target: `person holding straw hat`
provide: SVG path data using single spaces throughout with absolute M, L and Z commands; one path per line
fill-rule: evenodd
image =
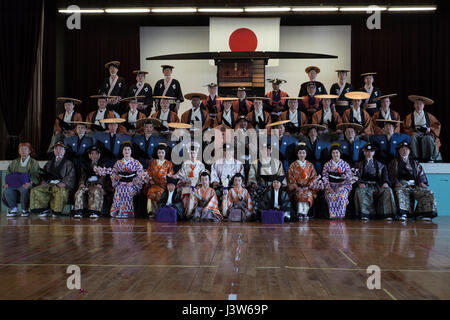
M 385 122 L 381 121 L 377 121 L 378 119 L 383 120 L 390 120 L 399 121 L 400 117 L 399 113 L 395 111 L 390 108 L 391 101 L 389 100 L 393 97 L 398 96 L 395 92 L 394 94 L 389 94 L 381 96 L 373 100 L 377 101 L 381 101 L 381 105 L 380 110 L 375 113 L 372 118 L 372 122 L 373 126 L 374 134 L 382 134 Z M 394 133 L 400 133 L 400 121 L 395 124 Z
M 407 98 L 413 102 L 415 111 L 407 115 L 404 120 L 403 123 L 404 132 L 410 136 L 411 140 L 410 146 L 412 155 L 414 159 L 418 159 L 420 161 L 433 162 L 440 158 L 439 149 L 441 144 L 439 138 L 441 128 L 441 124 L 435 116 L 424 110 L 425 105 L 429 106 L 435 102 L 431 99 L 426 97 L 415 95 L 411 95 Z
M 352 107 L 344 112 L 342 119 L 343 123 L 354 123 L 363 126 L 362 134 L 368 136 L 373 134 L 372 119 L 369 113 L 361 107 L 362 100 L 366 99 L 370 97 L 369 93 L 357 91 L 346 93 L 345 96 L 352 101 Z

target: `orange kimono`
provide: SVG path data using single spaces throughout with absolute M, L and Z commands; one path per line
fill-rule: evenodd
M 430 129 L 433 136 L 435 140 L 438 152 L 439 152 L 440 145 L 441 145 L 439 137 L 441 128 L 441 124 L 437 118 L 428 112 L 424 111 L 423 111 L 425 114 L 426 119 L 427 117 L 427 125 Z M 409 113 L 406 117 L 403 122 L 403 126 L 404 132 L 405 133 L 411 136 L 417 133 L 417 132 L 413 123 L 414 117 L 414 113 Z
M 232 102 L 232 108 L 234 112 L 239 114 L 240 115 L 244 115 L 246 114 L 241 114 L 239 108 L 239 100 L 237 100 Z M 244 101 L 246 102 L 247 114 L 251 111 L 253 103 L 249 100 Z
M 195 203 L 194 207 L 198 206 L 200 201 L 203 203 L 202 208 L 206 208 L 221 221 L 223 218 L 221 213 L 219 209 L 219 205 L 218 200 L 216 193 L 213 189 L 208 186 L 202 187 L 204 186 L 200 185 L 195 189 L 194 196 L 194 203 Z
M 297 202 L 305 202 L 309 203 L 310 208 L 311 207 L 316 196 L 317 190 L 312 187 L 312 183 L 314 182 L 317 177 L 317 174 L 313 164 L 310 162 L 305 160 L 304 164 L 301 164 L 299 159 L 289 166 L 288 175 L 288 189 L 291 194 L 291 198 Z M 307 188 L 307 190 L 301 193 L 297 192 L 297 187 Z
M 383 128 L 384 128 L 383 124 L 375 120 L 380 119 L 384 119 L 382 115 L 380 110 L 375 113 L 372 118 L 372 122 L 374 133 L 375 134 L 383 134 Z M 391 120 L 395 120 L 399 121 L 400 119 L 400 115 L 396 111 L 390 110 L 390 114 Z M 396 123 L 394 130 L 394 133 L 400 133 L 400 123 Z
M 206 130 L 210 125 L 210 118 L 209 113 L 204 110 L 200 110 L 200 111 L 202 115 L 202 130 Z M 181 119 L 181 123 L 191 124 L 192 118 L 192 108 L 182 114 Z
M 83 121 L 83 119 L 80 113 L 74 111 L 72 115 L 71 121 Z M 54 135 L 58 130 L 61 134 L 64 130 L 60 127 L 59 122 L 56 118 L 54 125 L 53 133 Z M 64 120 L 65 112 L 60 114 L 57 117 L 61 119 L 62 120 Z M 73 133 L 75 134 L 75 129 L 72 129 Z
M 312 124 L 326 125 L 328 128 L 328 123 L 325 123 L 323 120 L 323 109 L 321 109 L 313 114 L 312 119 Z M 342 120 L 339 114 L 335 111 L 331 110 L 332 114 L 332 119 L 331 126 L 330 130 L 335 130 L 337 125 L 341 124 L 342 122 Z
M 154 159 L 150 162 L 148 170 L 148 174 L 151 178 L 150 183 L 149 181 L 150 186 L 147 192 L 147 198 L 154 201 L 159 201 L 166 188 L 167 183 L 166 178 L 168 174 L 174 174 L 172 161 L 164 160 L 163 164 L 158 164 L 158 160 Z
M 363 127 L 363 132 L 367 135 L 372 135 L 373 133 L 372 120 L 370 116 L 366 111 L 361 108 L 360 108 L 362 124 L 357 122 L 355 118 L 354 120 L 353 113 L 353 107 L 351 108 L 346 110 L 343 115 L 341 120 L 345 123 L 354 123 L 361 124 Z

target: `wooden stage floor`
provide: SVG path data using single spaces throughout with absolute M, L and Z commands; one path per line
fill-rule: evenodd
M 326 219 L 272 226 L 255 223 L 181 223 L 174 225 L 139 219 L 120 220 L 114 219 L 82 220 L 78 222 L 67 217 L 43 219 L 37 218 L 7 218 L 3 212 L 0 219 L 0 299 L 231 299 L 450 299 L 450 217 L 438 217 L 431 222 L 396 222 L 372 221 L 365 223 L 354 221 L 333 222 Z M 66 283 L 69 276 L 66 269 L 70 265 L 78 265 L 81 270 L 81 290 L 68 290 Z M 366 283 L 369 276 L 365 269 L 371 265 L 378 265 L 381 269 L 381 289 L 368 290 Z

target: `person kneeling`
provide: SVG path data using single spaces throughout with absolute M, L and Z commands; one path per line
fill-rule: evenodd
M 277 176 L 275 175 L 271 177 L 272 185 L 268 190 L 264 193 L 262 201 L 262 206 L 265 210 L 261 210 L 261 218 L 264 220 L 268 219 L 272 223 L 278 223 L 274 221 L 279 219 L 275 217 L 284 217 L 284 221 L 290 221 L 292 208 L 290 199 L 288 193 L 281 188 L 282 182 L 285 178 L 284 176 Z M 279 221 L 279 223 L 283 221 Z
M 384 218 L 388 221 L 392 221 L 393 218 L 396 211 L 395 200 L 392 190 L 389 186 L 390 181 L 389 181 L 387 169 L 382 163 L 374 159 L 375 149 L 373 145 L 369 143 L 363 146 L 364 160 L 360 161 L 357 166 L 359 179 L 357 185 L 355 196 L 355 206 L 360 216 L 362 221 L 366 221 L 370 218 Z
M 180 220 L 184 220 L 184 208 L 181 193 L 181 189 L 176 189 L 179 179 L 167 177 L 167 187 L 161 197 L 159 201 L 159 207 L 156 212 L 156 216 L 158 220 L 165 221 L 171 219 L 175 216 Z
M 251 221 L 253 217 L 254 208 L 252 200 L 247 190 L 242 186 L 244 178 L 242 174 L 238 173 L 233 176 L 231 182 L 233 183 L 233 187 L 228 191 L 227 196 L 227 208 L 223 208 L 223 213 L 227 212 L 228 220 L 231 221 L 237 221 L 242 222 L 247 221 Z
M 200 175 L 200 183 L 195 189 L 193 193 L 194 197 L 194 207 L 192 219 L 195 221 L 204 221 L 221 222 L 223 218 L 219 210 L 218 201 L 215 190 L 210 187 L 210 175 L 208 171 L 204 170 Z

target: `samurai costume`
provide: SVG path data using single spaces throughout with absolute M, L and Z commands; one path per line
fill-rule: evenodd
M 406 141 L 409 145 L 410 139 L 409 135 L 401 133 L 395 133 L 390 137 L 385 134 L 378 134 L 371 136 L 369 140 L 378 150 L 375 156 L 377 160 L 381 161 L 381 162 L 387 166 L 397 155 L 397 146 L 401 143 Z
M 298 108 L 297 109 L 297 110 L 293 112 L 289 109 L 281 113 L 279 121 L 287 120 L 291 120 L 291 122 L 285 124 L 286 130 L 289 134 L 294 135 L 298 134 L 300 130 L 300 127 L 308 123 L 308 119 L 307 115 Z
M 330 219 L 339 218 L 344 218 L 345 216 L 347 206 L 349 202 L 348 199 L 349 192 L 351 191 L 352 185 L 351 181 L 353 175 L 349 165 L 341 159 L 337 163 L 331 160 L 326 163 L 323 169 L 323 178 L 326 201 L 328 205 Z
M 358 180 L 355 195 L 355 206 L 358 213 L 361 218 L 378 218 L 382 219 L 389 218 L 394 218 L 396 214 L 396 206 L 394 197 L 391 187 L 383 188 L 381 186 L 385 183 L 389 185 L 390 183 L 386 166 L 374 159 L 368 160 L 370 161 L 364 160 L 359 162 L 357 166 L 358 172 Z M 364 188 L 359 187 L 359 184 L 365 184 Z
M 200 173 L 206 168 L 203 163 L 197 160 L 193 163 L 190 159 L 182 163 L 182 165 L 180 169 L 177 174 L 182 180 L 187 181 L 187 186 L 183 187 L 182 191 L 182 195 L 184 207 L 186 211 L 186 216 L 191 216 L 194 204 L 194 197 L 192 194 L 192 190 L 196 187 L 199 182 Z
M 372 118 L 372 122 L 374 134 L 384 134 L 384 131 L 383 131 L 385 123 L 380 121 L 375 121 L 378 119 L 391 120 L 395 120 L 399 121 L 400 120 L 400 116 L 397 112 L 390 109 L 386 114 L 381 108 L 380 111 L 378 111 L 374 114 Z M 394 132 L 396 133 L 400 133 L 400 123 L 397 123 L 394 128 Z
M 64 207 L 68 201 L 70 191 L 74 189 L 76 177 L 73 163 L 65 157 L 62 158 L 57 161 L 56 156 L 55 158 L 47 162 L 44 168 L 45 174 L 43 174 L 43 180 L 48 184 L 37 186 L 31 189 L 30 200 L 30 209 L 37 212 L 46 210 L 49 204 L 52 211 L 58 214 L 62 213 Z M 56 185 L 61 182 L 64 183 L 66 187 L 61 188 Z
M 104 92 L 108 96 L 116 96 L 122 98 L 126 97 L 126 86 L 125 79 L 122 77 L 115 75 L 117 76 L 113 78 L 110 76 L 106 77 L 102 83 L 101 87 L 99 91 L 100 92 Z M 120 102 L 117 103 L 112 105 L 108 104 L 106 108 L 110 111 L 114 111 L 118 113 L 119 111 L 120 106 Z
M 344 160 L 349 164 L 351 168 L 354 168 L 361 158 L 361 151 L 363 147 L 367 144 L 367 141 L 357 138 L 352 142 L 351 142 L 346 139 L 342 141 L 340 141 L 342 158 Z
M 439 156 L 439 149 L 441 144 L 439 138 L 441 128 L 441 124 L 437 118 L 428 112 L 424 111 L 420 114 L 415 111 L 405 117 L 403 124 L 404 132 L 410 136 L 411 141 L 410 145 L 412 156 L 416 159 L 424 161 L 437 160 Z M 428 134 L 425 130 L 430 127 L 430 131 Z
M 153 104 L 152 95 L 153 97 L 152 91 L 152 87 L 147 83 L 142 83 L 140 86 L 139 83 L 133 84 L 130 88 L 128 95 L 129 97 L 134 96 L 145 96 L 145 98 L 139 100 L 140 103 L 143 103 L 143 109 L 139 111 L 145 114 L 145 117 L 149 117 L 151 113 L 152 108 Z
M 344 96 L 347 93 L 353 91 L 353 88 L 351 84 L 347 82 L 346 82 L 342 85 L 338 84 L 340 83 L 335 83 L 331 86 L 330 90 L 330 94 L 339 96 L 339 98 L 335 99 L 337 100 L 332 102 L 332 107 L 333 105 L 335 109 L 338 114 L 342 117 L 342 116 L 345 111 L 346 110 L 350 108 L 350 100 Z
M 302 83 L 300 89 L 298 97 L 303 97 L 308 95 L 307 86 L 312 82 L 314 82 L 316 87 L 316 94 L 327 94 L 327 92 L 324 85 L 321 82 L 317 81 L 309 81 Z
M 206 111 L 202 110 L 201 111 L 201 107 L 198 107 L 195 111 L 194 108 L 192 108 L 184 112 L 181 117 L 181 123 L 191 124 L 194 126 L 195 121 L 196 122 L 201 122 L 202 128 L 202 130 L 206 130 L 210 125 L 210 120 L 209 115 Z
M 162 111 L 164 110 L 159 110 L 159 111 L 152 114 L 151 117 L 157 119 L 161 121 L 161 127 L 160 129 L 161 133 L 168 133 L 170 129 L 168 126 L 168 123 L 177 123 L 181 122 L 177 114 L 169 110 L 166 112 Z
M 399 156 L 389 164 L 389 177 L 392 182 L 399 209 L 399 216 L 405 215 L 409 217 L 419 218 L 423 217 L 428 218 L 433 218 L 437 216 L 437 206 L 435 197 L 433 191 L 426 187 L 419 187 L 420 182 L 428 185 L 427 178 L 423 169 L 419 162 L 409 157 L 408 159 L 404 159 Z M 402 185 L 400 187 L 396 186 L 398 183 Z M 415 201 L 417 201 L 417 204 L 414 209 Z
M 154 87 L 154 91 L 153 96 L 161 96 L 174 97 L 177 101 L 184 102 L 184 97 L 182 93 L 181 86 L 178 80 L 171 78 L 169 83 L 165 83 L 165 79 L 161 79 L 157 81 Z M 157 111 L 161 110 L 160 103 L 160 99 L 155 99 L 155 105 Z M 175 102 L 170 105 L 170 111 L 175 111 L 176 106 Z
M 366 89 L 365 86 L 364 86 L 357 91 L 366 92 L 370 94 L 370 97 L 364 100 L 362 105 L 361 105 L 369 115 L 371 118 L 378 110 L 379 112 L 381 101 L 377 99 L 378 97 L 382 96 L 381 90 L 377 88 L 372 86 L 370 89 Z
M 349 109 L 345 111 L 342 117 L 342 121 L 345 123 L 355 123 L 363 126 L 363 132 L 367 135 L 373 135 L 372 120 L 370 114 L 363 109 L 359 107 L 357 111 L 353 107 Z
M 238 113 L 233 112 L 232 108 L 231 107 L 227 113 L 224 109 L 224 111 L 218 113 L 215 118 L 213 126 L 214 128 L 221 125 L 225 125 L 227 127 L 231 129 L 234 129 L 235 125 L 238 118 Z
M 94 171 L 94 167 L 105 167 L 104 163 L 100 160 L 96 162 L 91 162 L 82 168 L 79 183 L 79 187 L 74 197 L 75 203 L 74 210 L 81 214 L 84 209 L 89 210 L 90 214 L 97 217 L 101 214 L 103 207 L 105 191 L 106 190 L 110 192 L 112 191 L 110 180 L 108 176 L 99 174 Z M 84 184 L 84 188 L 80 186 Z
M 232 102 L 232 106 L 233 112 L 237 113 L 237 114 L 246 116 L 251 112 L 253 103 L 250 101 L 246 99 L 242 99 L 241 101 L 240 99 Z
M 211 128 L 212 128 L 216 118 L 217 114 L 222 111 L 221 101 L 216 98 L 219 98 L 216 94 L 213 99 L 209 94 L 207 98 L 207 99 L 203 100 L 202 103 L 203 108 L 202 109 L 208 112 L 210 118 L 210 122 Z

